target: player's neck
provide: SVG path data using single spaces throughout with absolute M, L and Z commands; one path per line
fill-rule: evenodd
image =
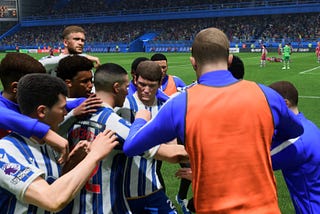
M 290 107 L 290 109 L 295 115 L 299 114 L 299 110 L 298 107 L 294 106 L 296 107 Z
M 5 92 L 7 91 L 3 91 L 2 94 L 2 96 L 8 100 L 9 100 L 14 103 L 17 103 L 16 96 L 16 94 Z
M 206 73 L 220 70 L 227 70 L 228 66 L 227 67 L 227 62 L 222 62 L 218 63 L 215 63 L 207 64 L 200 66 L 198 64 L 197 75 L 199 75 L 200 76 Z
M 113 94 L 108 92 L 102 91 L 96 91 L 96 96 L 102 100 L 103 102 L 104 103 L 105 103 L 113 108 L 115 108 L 115 98 Z
M 152 107 L 155 103 L 156 98 L 152 99 L 148 100 L 149 101 L 139 99 L 144 105 L 148 107 Z

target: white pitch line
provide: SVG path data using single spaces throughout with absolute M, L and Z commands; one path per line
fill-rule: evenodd
M 320 68 L 320 66 L 316 66 L 318 67 L 315 67 L 311 69 L 306 70 L 299 73 L 300 74 L 304 74 L 310 72 L 319 68 Z
M 320 96 L 299 96 L 300 98 L 304 98 L 315 99 L 320 99 Z

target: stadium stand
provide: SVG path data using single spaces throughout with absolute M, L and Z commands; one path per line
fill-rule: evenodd
M 319 37 L 319 21 L 320 1 L 286 1 L 282 0 L 260 1 L 240 1 L 236 2 L 228 1 L 193 1 L 189 0 L 177 1 L 170 0 L 166 1 L 146 0 L 137 1 L 123 0 L 94 0 L 89 2 L 82 0 L 57 0 L 53 1 L 44 1 L 48 4 L 42 4 L 37 10 L 36 15 L 23 16 L 19 24 L 5 33 L 1 32 L 0 44 L 3 49 L 14 49 L 17 45 L 23 48 L 42 49 L 50 47 L 62 47 L 60 35 L 61 31 L 66 25 L 78 23 L 87 31 L 87 39 L 85 51 L 100 52 L 113 52 L 118 45 L 122 52 L 131 51 L 165 51 L 169 52 L 173 51 L 188 52 L 195 33 L 204 28 L 211 26 L 220 27 L 228 36 L 233 47 L 259 47 L 260 42 L 270 47 L 278 47 L 278 43 L 291 42 L 294 47 L 314 47 Z M 190 15 L 190 18 L 184 18 L 166 17 L 167 11 L 176 14 L 178 10 Z M 281 15 L 266 10 L 264 14 L 256 14 L 260 7 L 273 9 L 272 11 L 282 8 Z M 216 10 L 220 11 L 224 10 L 233 11 L 207 18 L 208 10 L 212 11 Z M 291 7 L 292 14 L 285 14 L 284 7 Z M 305 13 L 292 13 L 298 8 L 304 8 Z M 246 10 L 246 16 L 241 15 L 240 10 Z M 94 21 L 93 17 L 98 17 L 98 22 Z M 123 14 L 136 14 L 129 17 Z M 148 16 L 149 13 L 153 13 L 152 17 Z M 314 8 L 319 12 L 313 12 Z M 199 16 L 193 13 L 198 12 Z
M 12 22 L 12 21 L 10 22 L 0 22 L 0 35 L 4 34 L 6 32 L 11 28 L 17 24 L 17 22 Z

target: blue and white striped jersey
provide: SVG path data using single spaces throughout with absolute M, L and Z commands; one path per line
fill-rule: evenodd
M 49 183 L 53 183 L 59 176 L 60 169 L 56 162 L 53 151 L 50 146 L 45 145 L 41 145 L 31 139 L 28 139 L 15 133 L 12 133 L 0 140 L 0 196 L 0 213 L 4 212 L 9 214 L 24 213 L 40 214 L 41 213 L 51 213 L 29 204 L 23 203 L 24 194 L 29 185 L 38 177 L 41 176 Z
M 127 157 L 127 162 L 125 176 L 125 185 L 124 183 L 125 193 L 126 197 L 130 199 L 148 195 L 162 188 L 162 186 L 157 175 L 156 169 L 158 161 L 154 159 L 150 158 L 146 159 L 145 157 L 139 156 L 132 157 Z M 132 95 L 128 95 L 124 103 L 123 108 L 127 108 L 136 113 L 139 110 L 146 109 L 150 111 L 153 118 L 157 114 L 163 103 L 156 98 L 153 106 L 145 106 L 139 99 L 136 92 Z M 158 146 L 154 149 L 153 154 L 157 151 Z M 132 117 L 130 120 L 132 121 Z
M 95 114 L 85 120 L 77 121 L 69 132 L 68 137 L 69 142 L 74 145 L 80 141 L 78 140 L 85 140 L 92 141 L 98 133 L 106 129 L 109 129 L 117 133 L 120 146 L 115 149 L 104 159 L 102 160 L 81 192 L 74 200 L 72 213 L 80 214 L 85 213 L 87 214 L 92 213 L 100 214 L 101 213 L 119 213 L 123 214 L 127 213 L 131 213 L 125 197 L 123 187 L 124 169 L 126 161 L 126 157 L 122 151 L 122 145 L 128 134 L 130 127 L 130 123 L 117 115 L 111 107 L 104 103 L 104 107 L 100 108 Z

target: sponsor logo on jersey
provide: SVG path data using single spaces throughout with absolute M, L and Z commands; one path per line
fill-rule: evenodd
M 8 164 L 4 164 L 2 167 L 2 169 L 6 175 L 14 175 L 20 170 L 20 166 L 19 164 L 11 163 L 6 163 Z
M 16 185 L 17 184 L 21 181 L 24 181 L 22 182 L 26 181 L 26 180 L 29 176 L 30 171 L 31 173 L 31 169 L 28 167 L 25 168 L 18 173 L 17 176 L 12 179 L 11 182 L 12 183 Z

